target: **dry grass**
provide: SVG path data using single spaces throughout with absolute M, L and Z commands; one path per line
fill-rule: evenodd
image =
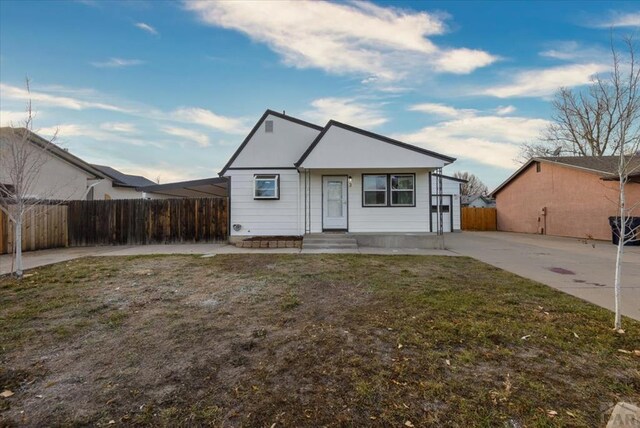
M 603 405 L 623 399 L 640 402 L 640 358 L 617 351 L 639 349 L 640 323 L 625 319 L 627 334 L 617 335 L 611 332 L 612 313 L 564 294 L 468 258 L 340 255 L 227 255 L 207 259 L 181 256 L 82 259 L 39 269 L 22 282 L 0 278 L 0 389 L 11 389 L 16 395 L 0 401 L 0 425 L 89 425 L 115 423 L 161 426 L 187 425 L 264 426 L 401 426 L 408 421 L 415 426 L 601 426 Z

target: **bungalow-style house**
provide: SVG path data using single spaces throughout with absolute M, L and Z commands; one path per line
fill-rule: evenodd
M 20 128 L 2 127 L 0 131 L 0 150 L 2 154 L 0 158 L 0 182 L 10 189 L 13 180 L 10 175 L 11 165 L 5 163 L 10 161 L 9 154 L 12 148 L 27 142 L 26 152 L 32 153 L 29 157 L 37 167 L 37 179 L 32 182 L 28 190 L 31 197 L 39 199 L 56 200 L 78 200 L 121 199 L 142 198 L 144 193 L 135 189 L 142 184 L 156 184 L 143 177 L 124 174 L 110 167 L 90 164 L 33 132 Z M 26 139 L 21 137 L 27 135 Z
M 471 195 L 463 195 L 461 198 L 461 207 L 486 208 L 495 208 L 496 204 L 494 199 L 490 197 L 480 194 L 475 194 Z
M 612 235 L 608 217 L 619 215 L 617 204 L 619 183 L 615 180 L 618 158 L 614 156 L 596 157 L 544 157 L 532 158 L 490 194 L 496 199 L 498 230 L 604 240 L 610 240 Z M 636 156 L 637 165 L 635 172 L 626 186 L 627 207 L 640 205 L 640 157 Z M 632 215 L 640 216 L 640 206 Z
M 433 174 L 456 159 L 332 120 L 323 127 L 268 109 L 263 115 L 219 174 L 228 180 L 230 203 L 230 238 L 232 242 L 251 236 L 296 235 L 336 231 L 353 233 L 423 233 L 436 232 L 438 228 L 438 202 L 441 198 L 449 208 L 447 213 L 443 213 L 443 226 L 445 230 L 459 229 L 459 215 L 454 218 L 454 208 L 459 206 L 459 183 L 449 186 L 442 185 L 443 198 L 436 195 L 438 180 Z

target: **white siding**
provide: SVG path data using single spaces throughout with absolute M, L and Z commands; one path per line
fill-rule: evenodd
M 453 229 L 456 231 L 461 229 L 461 216 L 460 193 L 460 182 L 442 177 L 442 195 L 453 195 L 453 206 L 452 210 L 453 222 Z M 434 195 L 437 194 L 437 177 L 432 175 L 432 191 Z M 436 226 L 434 224 L 434 232 Z
M 102 200 L 106 199 L 106 196 L 109 195 L 111 199 L 139 199 L 143 197 L 143 193 L 135 190 L 134 188 L 122 187 L 114 187 L 111 180 L 106 179 L 101 181 L 94 186 L 94 200 Z
M 322 232 L 322 175 L 346 175 L 352 177 L 352 184 L 348 189 L 348 232 L 429 232 L 429 186 L 427 170 L 388 169 L 368 169 L 352 170 L 315 170 L 311 172 L 311 233 Z M 416 207 L 362 207 L 362 176 L 364 174 L 386 173 L 416 173 L 415 192 Z
M 239 224 L 243 227 L 237 232 L 231 226 L 230 231 L 231 236 L 284 235 L 302 235 L 304 231 L 301 223 L 303 216 L 300 212 L 300 194 L 299 175 L 296 170 L 232 170 L 225 174 L 231 178 L 230 190 L 231 210 L 231 225 Z M 280 200 L 254 200 L 254 174 L 280 174 Z
M 326 133 L 304 161 L 302 166 L 307 169 L 334 168 L 346 169 L 375 168 L 438 168 L 446 165 L 443 160 L 423 154 L 348 130 L 333 125 Z
M 284 119 L 270 115 L 264 120 L 272 120 L 274 125 L 272 134 L 265 132 L 265 123 L 261 123 L 256 132 L 232 164 L 230 168 L 293 167 L 318 134 L 321 131 Z

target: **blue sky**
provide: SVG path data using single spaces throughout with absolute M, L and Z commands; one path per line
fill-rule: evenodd
M 468 170 L 494 188 L 518 166 L 514 161 L 521 143 L 537 139 L 551 115 L 550 99 L 559 86 L 580 88 L 593 74 L 608 71 L 611 28 L 615 39 L 640 29 L 640 7 L 634 2 L 425 2 L 397 1 L 365 2 L 296 2 L 34 1 L 5 1 L 0 2 L 0 122 L 18 124 L 24 117 L 26 75 L 31 79 L 31 96 L 36 113 L 35 130 L 48 137 L 58 128 L 58 143 L 84 159 L 165 182 L 215 176 L 265 109 L 270 108 L 323 125 L 332 118 L 458 158 L 445 172 Z

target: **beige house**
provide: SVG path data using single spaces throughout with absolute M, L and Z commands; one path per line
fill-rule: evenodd
M 505 231 L 607 240 L 611 239 L 611 229 L 607 218 L 618 215 L 618 182 L 614 179 L 618 158 L 614 156 L 608 157 L 541 157 L 531 159 L 491 193 L 496 200 L 498 230 Z M 640 216 L 640 156 L 637 160 L 638 167 L 632 175 L 626 189 L 627 206 L 638 205 L 632 215 Z
M 0 183 L 12 187 L 11 167 L 8 163 L 11 146 L 24 144 L 23 133 L 28 132 L 26 152 L 30 153 L 28 158 L 36 160 L 38 168 L 38 175 L 27 191 L 32 198 L 52 200 L 79 200 L 128 199 L 144 197 L 144 192 L 137 190 L 138 187 L 156 183 L 143 177 L 124 174 L 110 167 L 90 164 L 33 132 L 18 128 L 2 127 L 0 131 Z

